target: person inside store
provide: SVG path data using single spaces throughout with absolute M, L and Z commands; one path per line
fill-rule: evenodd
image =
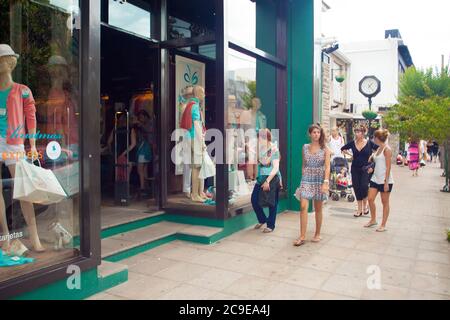
M 383 207 L 383 216 L 381 226 L 375 230 L 378 232 L 382 232 L 387 231 L 386 226 L 390 211 L 390 206 L 389 202 L 390 194 L 392 191 L 394 182 L 391 169 L 392 155 L 392 151 L 387 142 L 389 135 L 389 131 L 385 129 L 379 129 L 374 134 L 374 141 L 379 147 L 377 151 L 372 156 L 372 160 L 375 164 L 375 168 L 368 168 L 368 174 L 373 173 L 370 183 L 370 186 L 368 198 L 370 208 L 371 220 L 364 226 L 368 229 L 377 225 L 376 207 L 375 200 L 379 192 L 380 194 Z
M 300 186 L 296 191 L 295 196 L 300 202 L 301 207 L 300 218 L 300 237 L 294 241 L 293 246 L 303 246 L 306 242 L 306 236 L 308 221 L 308 209 L 310 200 L 314 201 L 315 216 L 316 222 L 316 229 L 312 242 L 317 243 L 321 241 L 321 230 L 323 214 L 323 203 L 327 198 L 329 190 L 330 166 L 330 151 L 326 146 L 325 133 L 322 127 L 318 124 L 314 124 L 309 127 L 308 132 L 311 140 L 310 144 L 305 144 L 302 149 L 302 178 Z
M 378 145 L 366 138 L 367 128 L 363 125 L 357 125 L 354 130 L 355 140 L 348 143 L 340 149 L 345 154 L 353 158 L 351 168 L 352 183 L 358 205 L 357 210 L 353 217 L 360 217 L 363 215 L 369 215 L 368 199 L 369 179 L 369 173 L 363 168 L 369 165 L 368 164 L 369 159 L 373 151 L 378 149 Z M 350 149 L 352 153 L 348 153 Z
M 258 220 L 258 224 L 253 228 L 256 230 L 260 230 L 266 224 L 266 228 L 263 229 L 263 233 L 272 233 L 275 229 L 276 217 L 278 206 L 279 192 L 282 187 L 282 183 L 280 169 L 280 152 L 276 144 L 272 140 L 272 135 L 270 129 L 261 129 L 258 133 L 258 174 L 256 180 L 257 180 L 251 196 L 251 203 Z M 269 207 L 269 217 L 265 215 L 264 210 L 260 203 L 260 192 L 269 192 L 275 200 L 273 205 Z
M 149 195 L 146 186 L 146 181 L 148 178 L 148 173 L 149 165 L 152 160 L 152 152 L 153 128 L 152 121 L 150 116 L 146 110 L 140 110 L 137 115 L 137 122 L 135 126 L 134 126 L 136 134 L 137 150 L 136 149 L 137 155 L 137 169 L 139 177 L 140 187 L 140 191 L 139 193 L 140 197 L 148 197 Z
M 108 147 L 114 155 L 117 167 L 116 170 L 116 179 L 122 181 L 130 181 L 130 175 L 132 167 L 136 162 L 136 150 L 137 140 L 136 129 L 128 124 L 126 112 L 119 112 L 116 116 L 116 121 L 117 123 L 115 128 L 111 133 L 108 139 Z M 117 145 L 117 150 L 115 149 Z

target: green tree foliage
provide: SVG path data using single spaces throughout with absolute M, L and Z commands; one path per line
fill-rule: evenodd
M 256 81 L 250 81 L 246 83 L 246 84 L 248 91 L 248 92 L 242 95 L 242 99 L 244 107 L 248 110 L 252 108 L 252 99 L 256 97 L 257 95 L 256 85 Z
M 418 139 L 433 139 L 441 143 L 450 138 L 450 75 L 449 68 L 447 67 L 442 70 L 434 72 L 430 69 L 424 71 L 413 68 L 408 69 L 405 74 L 401 77 L 400 82 L 399 103 L 391 108 L 384 120 L 392 132 L 399 132 L 403 138 L 412 137 Z

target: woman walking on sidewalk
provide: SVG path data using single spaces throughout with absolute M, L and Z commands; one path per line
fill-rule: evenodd
M 370 186 L 368 199 L 370 207 L 371 219 L 365 226 L 365 227 L 369 228 L 377 225 L 375 199 L 380 191 L 383 208 L 383 217 L 381 226 L 375 231 L 379 232 L 383 232 L 387 230 L 386 225 L 390 210 L 389 199 L 393 186 L 394 182 L 391 171 L 392 151 L 390 147 L 386 142 L 389 135 L 388 130 L 380 129 L 375 132 L 375 143 L 380 147 L 373 156 L 373 161 L 375 164 L 375 169 L 370 168 L 369 173 L 374 172 L 370 182 Z
M 367 205 L 367 200 L 369 185 L 369 175 L 367 171 L 362 168 L 368 165 L 368 161 L 373 151 L 378 149 L 377 145 L 364 137 L 367 131 L 366 126 L 359 125 L 354 129 L 355 139 L 343 147 L 342 148 L 343 153 L 353 157 L 351 168 L 352 183 L 358 205 L 357 213 L 353 216 L 358 217 L 369 214 L 369 209 Z M 352 154 L 348 154 L 348 150 L 352 150 Z
M 409 161 L 408 160 L 410 170 L 413 171 L 413 177 L 418 175 L 418 171 L 420 167 L 419 161 L 420 163 L 421 159 L 421 150 L 420 145 L 416 139 L 412 138 L 410 141 L 408 149 Z
M 254 187 L 251 198 L 252 205 L 257 217 L 258 223 L 253 229 L 260 229 L 265 223 L 268 226 L 262 231 L 265 233 L 270 233 L 274 231 L 278 204 L 279 191 L 282 187 L 282 184 L 280 170 L 280 153 L 275 143 L 272 142 L 272 135 L 270 129 L 261 129 L 258 134 L 259 138 L 259 157 L 257 182 Z M 269 207 L 269 218 L 264 214 L 264 210 L 259 201 L 261 191 L 271 193 L 269 196 L 273 197 L 274 201 L 274 205 Z
M 313 199 L 314 203 L 316 225 L 316 230 L 312 242 L 320 242 L 321 238 L 320 236 L 322 221 L 322 215 L 323 201 L 326 200 L 329 190 L 330 164 L 330 152 L 325 143 L 325 137 L 324 130 L 318 125 L 314 124 L 309 127 L 309 132 L 311 143 L 303 145 L 303 151 L 302 178 L 300 187 L 296 190 L 295 197 L 301 202 L 300 227 L 300 237 L 294 242 L 294 246 L 300 246 L 305 244 L 307 227 L 309 201 Z

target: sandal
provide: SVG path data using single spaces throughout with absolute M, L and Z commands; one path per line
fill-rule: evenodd
M 314 243 L 318 243 L 323 239 L 321 237 L 315 237 L 310 241 Z
M 259 224 L 255 225 L 254 229 L 257 230 L 261 228 L 264 224 L 258 223 Z
M 366 228 L 370 228 L 379 224 L 376 222 L 370 222 L 367 224 L 363 226 Z
M 269 228 L 265 228 L 263 231 L 263 233 L 269 233 L 273 232 L 273 229 Z
M 370 209 L 368 208 L 366 212 L 364 212 L 364 215 L 368 215 L 370 213 Z
M 300 239 L 296 239 L 298 240 L 295 240 L 293 244 L 294 246 L 299 247 L 305 244 L 306 242 L 307 241 Z
M 354 217 L 360 217 L 364 214 L 361 212 L 359 213 L 354 214 Z
M 376 232 L 385 232 L 388 230 L 384 227 L 378 227 L 380 228 L 376 229 Z

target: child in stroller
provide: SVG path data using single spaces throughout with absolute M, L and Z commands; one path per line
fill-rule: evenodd
M 337 157 L 333 159 L 331 166 L 331 178 L 330 191 L 329 191 L 331 199 L 338 202 L 340 198 L 346 198 L 350 202 L 355 202 L 355 197 L 353 196 L 352 189 L 351 178 L 350 176 L 348 163 L 346 159 L 341 157 Z

